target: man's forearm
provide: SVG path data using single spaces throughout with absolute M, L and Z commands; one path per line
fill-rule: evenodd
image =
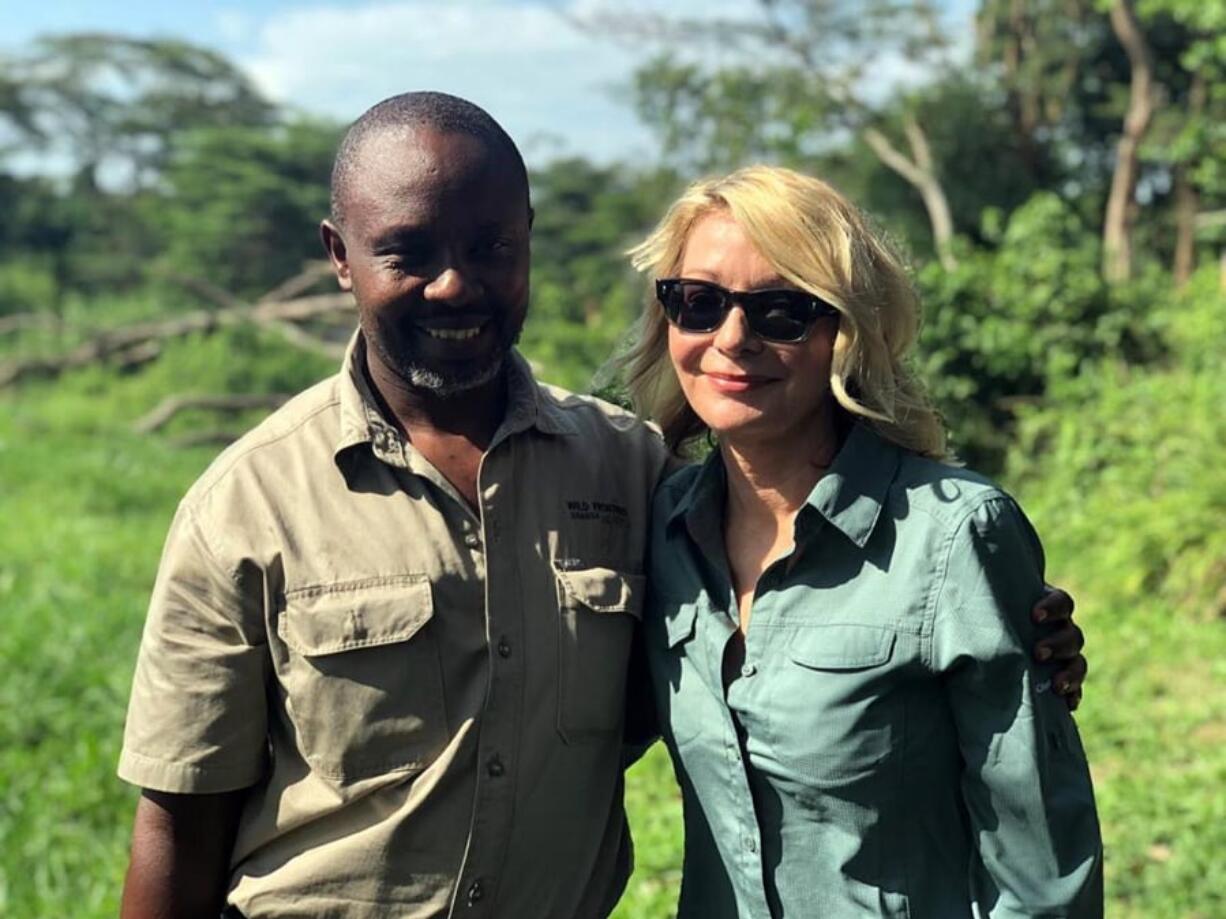
M 145 791 L 138 804 L 134 823 L 130 862 L 125 881 L 120 919 L 216 919 L 222 909 L 227 886 L 230 857 L 244 792 L 203 795 L 179 795 Z

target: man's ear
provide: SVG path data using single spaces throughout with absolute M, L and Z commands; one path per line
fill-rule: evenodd
M 340 231 L 330 220 L 324 219 L 320 225 L 320 237 L 341 289 L 345 291 L 352 291 L 352 280 L 348 262 L 346 244 Z

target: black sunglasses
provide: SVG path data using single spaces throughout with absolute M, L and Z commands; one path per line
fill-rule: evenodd
M 784 288 L 749 291 L 732 291 L 711 282 L 678 278 L 656 280 L 656 295 L 669 321 L 680 331 L 692 333 L 709 333 L 719 329 L 735 304 L 742 307 L 750 331 L 761 340 L 778 343 L 797 343 L 805 340 L 816 322 L 822 318 L 839 314 L 836 308 L 822 299 L 804 291 Z

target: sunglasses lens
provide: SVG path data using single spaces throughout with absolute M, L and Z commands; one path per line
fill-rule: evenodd
M 674 321 L 682 330 L 703 332 L 714 330 L 721 324 L 727 313 L 727 304 L 726 299 L 720 290 L 703 285 L 693 284 L 679 284 L 674 289 L 672 296 Z
M 803 338 L 812 322 L 811 297 L 802 293 L 787 291 L 779 291 L 761 295 L 748 315 L 750 329 L 761 338 L 781 342 L 797 341 Z

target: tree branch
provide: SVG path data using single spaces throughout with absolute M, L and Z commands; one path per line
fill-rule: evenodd
M 290 395 L 278 394 L 249 394 L 203 395 L 181 394 L 167 397 L 152 410 L 133 423 L 133 432 L 145 434 L 153 433 L 162 429 L 181 412 L 193 409 L 203 409 L 228 413 L 257 409 L 276 409 L 289 399 Z

